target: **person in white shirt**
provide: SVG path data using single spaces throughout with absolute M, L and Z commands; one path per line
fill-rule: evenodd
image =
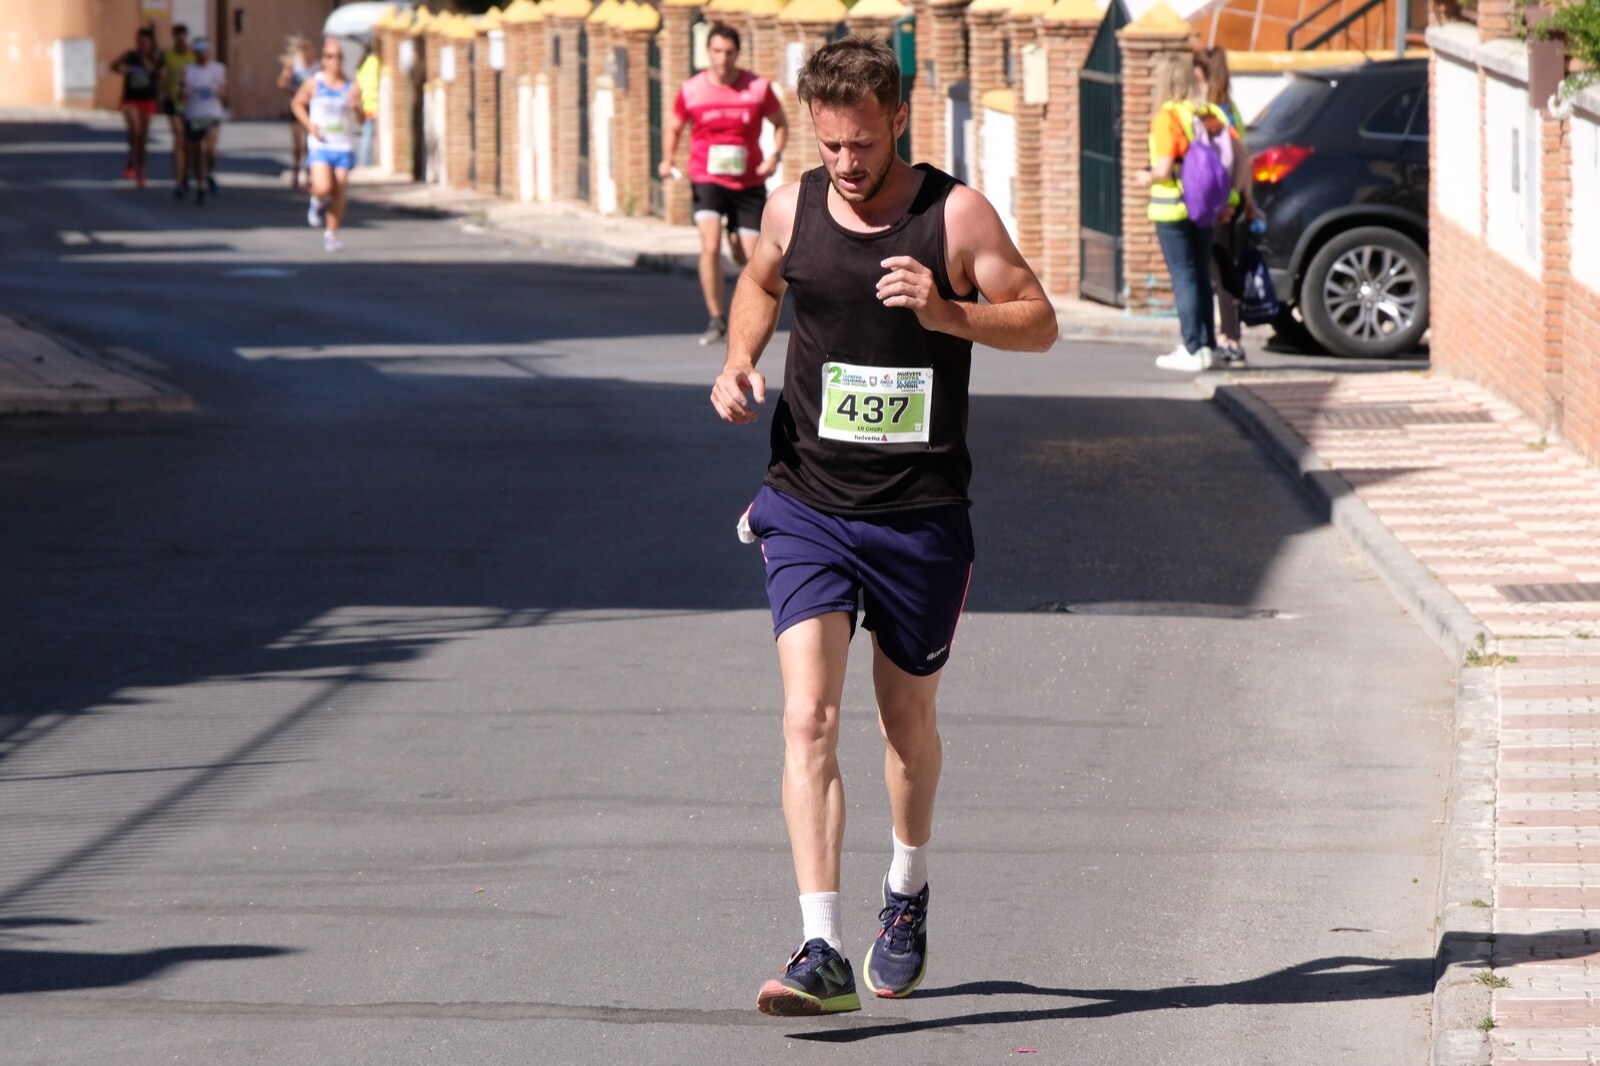
M 208 192 L 215 196 L 218 190 L 215 178 L 217 145 L 227 97 L 227 77 L 225 65 L 212 59 L 210 41 L 204 37 L 194 39 L 192 46 L 196 54 L 195 61 L 184 70 L 184 124 L 196 187 L 196 203 L 202 205 Z

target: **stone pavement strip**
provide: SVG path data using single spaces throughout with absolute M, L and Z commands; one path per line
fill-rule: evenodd
M 1435 1002 L 1435 1063 L 1594 1063 L 1600 1060 L 1600 713 L 1600 473 L 1510 407 L 1472 385 L 1422 372 L 1286 378 L 1242 376 L 1216 390 L 1218 401 L 1308 471 L 1307 445 L 1324 468 L 1320 495 L 1347 494 L 1427 571 L 1399 592 L 1412 610 L 1441 589 L 1465 611 L 1481 638 L 1467 642 L 1461 708 L 1471 704 L 1475 678 L 1484 679 L 1485 730 L 1458 721 L 1458 755 L 1441 893 L 1440 980 Z M 1448 650 L 1461 650 L 1462 627 L 1439 623 L 1429 627 Z M 1485 884 L 1485 897 L 1462 898 L 1473 884 Z M 1484 788 L 1474 789 L 1473 765 L 1482 766 Z M 1492 937 L 1473 911 L 1491 918 Z
M 0 314 L 0 414 L 39 413 L 86 413 L 141 410 L 177 410 L 192 407 L 189 397 L 147 374 L 160 366 L 133 351 L 98 353 L 32 326 L 24 320 Z

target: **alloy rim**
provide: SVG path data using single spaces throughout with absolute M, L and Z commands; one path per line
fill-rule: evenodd
M 1395 250 L 1379 245 L 1361 245 L 1346 251 L 1332 265 L 1322 285 L 1322 299 L 1331 321 L 1345 335 L 1357 341 L 1372 342 L 1385 340 L 1410 328 L 1416 321 L 1421 296 L 1419 280 L 1409 261 Z

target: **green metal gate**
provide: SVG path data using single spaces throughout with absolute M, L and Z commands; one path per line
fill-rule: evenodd
M 1122 106 L 1121 55 L 1116 34 L 1130 19 L 1121 0 L 1113 0 L 1095 39 L 1080 78 L 1080 165 L 1081 257 L 1080 290 L 1085 297 L 1122 307 L 1126 302 L 1123 255 L 1122 194 Z
M 901 103 L 909 103 L 915 82 L 917 67 L 915 17 L 909 14 L 895 23 L 891 43 L 896 54 L 901 74 Z M 910 123 L 897 142 L 898 153 L 906 162 L 912 162 L 914 147 L 912 143 Z M 923 151 L 924 158 L 930 153 Z
M 588 34 L 585 27 L 579 26 L 577 33 L 576 64 L 578 127 L 577 190 L 579 200 L 586 201 L 590 199 L 591 182 L 590 177 L 590 144 L 591 140 L 588 60 L 589 46 Z
M 659 217 L 665 217 L 664 187 L 659 175 L 659 168 L 663 155 L 663 139 L 662 118 L 663 100 L 661 58 L 658 38 L 652 37 L 649 43 L 647 69 L 648 103 L 649 159 L 648 186 L 648 209 L 650 214 Z

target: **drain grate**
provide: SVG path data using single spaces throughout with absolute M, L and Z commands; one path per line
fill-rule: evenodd
M 1106 616 L 1196 618 L 1238 620 L 1289 618 L 1294 617 L 1274 609 L 1196 602 L 1134 601 L 1116 601 L 1081 603 L 1066 603 L 1053 601 L 1033 606 L 1030 611 L 1042 613 L 1065 613 Z
M 1488 411 L 1418 411 L 1411 405 L 1397 404 L 1393 405 L 1366 405 L 1359 407 L 1335 407 L 1316 411 L 1313 418 L 1316 422 L 1335 429 L 1396 428 L 1410 425 L 1438 425 L 1484 423 L 1493 421 Z
M 1600 583 L 1588 582 L 1570 582 L 1566 583 L 1520 584 L 1495 586 L 1496 590 L 1509 601 L 1516 603 L 1561 603 L 1600 602 Z

